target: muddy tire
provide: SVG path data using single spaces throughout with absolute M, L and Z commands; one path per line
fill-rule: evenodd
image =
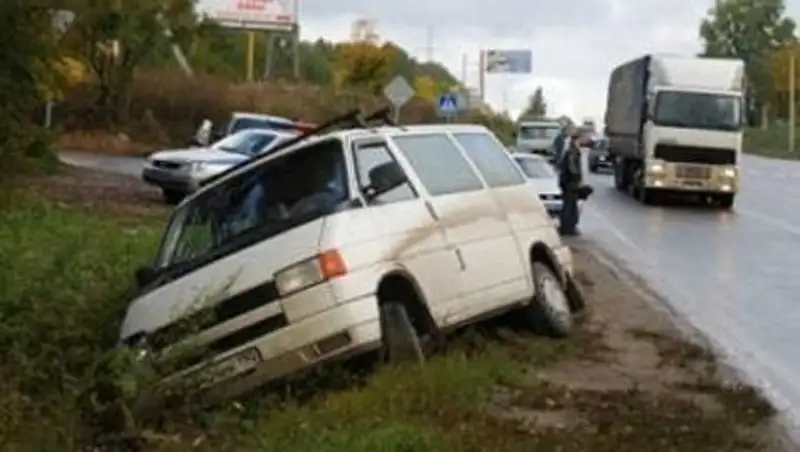
M 569 277 L 565 293 L 567 298 L 568 304 L 571 312 L 576 313 L 584 310 L 586 306 L 585 298 L 582 291 L 573 278 Z
M 380 307 L 380 318 L 382 334 L 384 361 L 394 364 L 398 363 L 413 362 L 422 363 L 426 359 L 421 342 L 416 330 L 406 309 L 400 302 L 385 302 Z
M 572 330 L 573 322 L 568 298 L 558 278 L 548 266 L 540 262 L 534 262 L 532 267 L 535 287 L 535 294 L 530 304 L 523 309 L 526 324 L 537 333 L 559 338 L 568 336 Z

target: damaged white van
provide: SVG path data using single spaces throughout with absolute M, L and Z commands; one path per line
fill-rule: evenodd
M 121 342 L 154 363 L 171 363 L 159 386 L 166 387 L 188 381 L 199 382 L 202 393 L 214 398 L 235 396 L 277 378 L 329 361 L 380 349 L 389 360 L 424 359 L 425 341 L 440 339 L 448 330 L 512 309 L 533 328 L 557 336 L 566 336 L 572 328 L 572 313 L 583 307 L 583 301 L 573 281 L 570 250 L 562 244 L 543 205 L 495 136 L 481 125 L 450 125 L 361 127 L 322 133 L 327 124 L 280 150 L 243 164 L 187 198 L 174 210 L 154 264 L 137 272 L 141 294 L 130 304 L 121 331 Z

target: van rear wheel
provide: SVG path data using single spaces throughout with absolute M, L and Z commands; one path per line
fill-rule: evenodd
M 536 332 L 553 337 L 565 337 L 569 335 L 572 329 L 573 322 L 569 299 L 555 273 L 548 266 L 541 262 L 534 262 L 532 267 L 535 289 L 535 295 L 530 304 L 524 307 L 522 311 L 527 325 Z
M 422 363 L 426 359 L 419 336 L 404 305 L 398 302 L 383 302 L 380 307 L 380 319 L 382 334 L 384 361 L 395 363 L 413 362 Z

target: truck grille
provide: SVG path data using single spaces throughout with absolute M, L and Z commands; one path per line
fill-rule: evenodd
M 732 149 L 721 149 L 698 147 L 666 145 L 660 144 L 655 147 L 654 157 L 669 162 L 720 165 L 731 165 L 736 164 L 736 151 Z
M 711 178 L 711 168 L 707 167 L 700 166 L 684 165 L 676 165 L 676 175 L 678 178 L 689 179 L 701 179 L 706 180 Z

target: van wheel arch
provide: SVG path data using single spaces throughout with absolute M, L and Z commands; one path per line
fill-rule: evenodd
M 393 313 L 395 317 L 406 315 L 418 339 L 424 355 L 428 355 L 443 348 L 444 338 L 428 308 L 427 302 L 421 289 L 414 277 L 405 271 L 395 270 L 383 276 L 378 285 L 376 292 L 381 315 Z M 392 323 L 398 325 L 403 323 L 403 319 L 394 318 Z M 382 319 L 382 328 L 387 328 L 386 319 Z M 398 306 L 403 308 L 404 314 L 399 312 Z M 388 331 L 382 331 L 384 335 Z
M 529 264 L 532 269 L 535 262 L 539 262 L 545 265 L 552 271 L 562 285 L 566 293 L 570 307 L 573 313 L 581 311 L 585 308 L 585 299 L 583 294 L 573 277 L 563 272 L 551 248 L 542 242 L 537 242 L 530 247 L 529 256 Z

